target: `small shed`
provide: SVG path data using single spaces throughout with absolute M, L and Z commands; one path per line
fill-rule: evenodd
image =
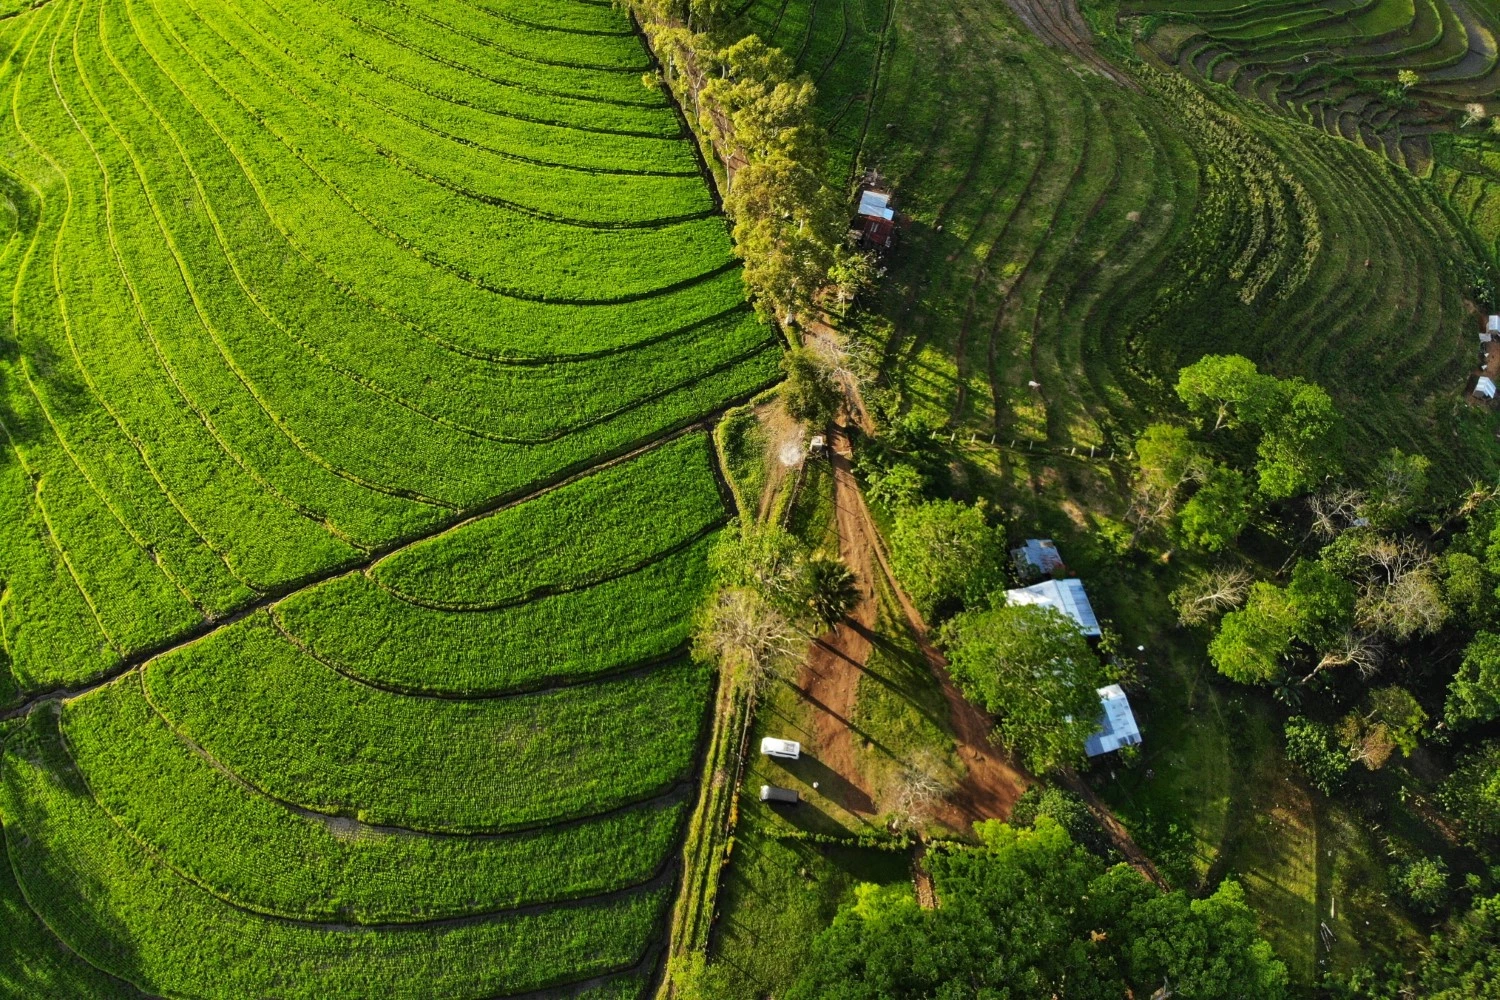
M 826 437 L 820 434 L 812 436 L 810 444 L 810 454 L 814 457 L 822 458 L 827 456 L 828 452 L 828 447 Z
M 1500 333 L 1500 314 L 1492 314 L 1488 316 L 1486 328 L 1486 332 L 1495 333 Z
M 760 745 L 760 753 L 764 755 L 783 759 L 796 760 L 800 759 L 800 742 L 770 737 L 764 737 Z
M 1054 608 L 1074 621 L 1084 636 L 1097 637 L 1101 635 L 1101 630 L 1081 581 L 1074 579 L 1048 580 L 1031 586 L 1006 591 L 1007 605 L 1037 605 Z
M 760 789 L 760 801 L 765 802 L 792 804 L 799 804 L 801 795 L 795 790 L 769 785 L 762 785 Z
M 852 228 L 858 235 L 860 244 L 866 247 L 889 248 L 893 245 L 896 228 L 896 214 L 893 196 L 890 192 L 871 187 L 867 187 L 861 190 L 856 216 Z
M 1050 575 L 1062 569 L 1064 564 L 1054 540 L 1049 539 L 1027 539 L 1023 545 L 1010 551 L 1016 571 L 1021 578 L 1028 580 Z
M 1473 391 L 1475 396 L 1486 399 L 1493 399 L 1496 395 L 1496 384 L 1493 379 L 1487 376 L 1480 376 L 1477 380 Z
M 1102 705 L 1098 731 L 1085 742 L 1086 756 L 1094 757 L 1117 750 L 1123 747 L 1138 745 L 1141 741 L 1140 731 L 1124 690 L 1117 683 L 1097 690 Z

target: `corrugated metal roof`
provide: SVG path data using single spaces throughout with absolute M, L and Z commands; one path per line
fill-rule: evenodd
M 1492 379 L 1486 376 L 1482 376 L 1478 378 L 1474 391 L 1475 394 L 1486 398 L 1493 398 L 1496 394 L 1496 384 Z
M 1037 605 L 1055 608 L 1073 620 L 1085 636 L 1098 636 L 1102 633 L 1081 581 L 1074 579 L 1061 580 L 1047 580 L 1032 586 L 1007 591 L 1007 605 Z
M 1141 743 L 1142 738 L 1126 694 L 1118 684 L 1098 689 L 1101 704 L 1100 729 L 1085 742 L 1086 755 L 1092 757 Z
M 1018 562 L 1022 560 L 1042 573 L 1049 573 L 1063 565 L 1063 561 L 1053 539 L 1028 539 L 1022 547 L 1012 551 Z
M 1490 332 L 1500 332 L 1500 315 L 1492 314 L 1488 316 L 1487 329 Z
M 860 215 L 883 219 L 890 222 L 894 217 L 894 211 L 890 206 L 890 195 L 869 190 L 862 192 L 858 211 Z

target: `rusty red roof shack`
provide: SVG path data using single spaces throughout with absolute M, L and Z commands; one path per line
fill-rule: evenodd
M 865 248 L 888 249 L 893 245 L 898 222 L 893 194 L 872 186 L 861 188 L 856 217 L 851 229 L 858 234 L 860 245 Z

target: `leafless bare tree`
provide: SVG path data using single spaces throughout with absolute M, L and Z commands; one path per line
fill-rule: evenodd
M 1330 648 L 1324 651 L 1312 670 L 1303 679 L 1304 684 L 1324 670 L 1345 667 L 1353 667 L 1366 679 L 1378 671 L 1384 659 L 1385 651 L 1377 636 L 1352 630 L 1347 632 Z
M 1441 586 L 1432 566 L 1428 563 L 1404 572 L 1388 585 L 1371 587 L 1358 603 L 1356 613 L 1360 620 L 1399 640 L 1405 640 L 1414 635 L 1434 632 L 1447 620 L 1448 608 L 1441 591 Z
M 720 591 L 701 619 L 695 642 L 699 654 L 714 658 L 729 671 L 735 683 L 757 693 L 776 674 L 781 664 L 796 654 L 805 640 L 791 622 L 751 588 L 734 588 Z
M 951 770 L 929 749 L 918 752 L 904 764 L 898 776 L 892 805 L 896 821 L 901 825 L 909 828 L 917 826 L 930 817 L 938 803 L 944 799 L 952 787 Z
M 1325 540 L 1330 540 L 1354 524 L 1358 517 L 1358 512 L 1366 500 L 1365 494 L 1358 490 L 1347 488 L 1337 488 L 1313 494 L 1308 501 L 1312 519 L 1311 533 Z
M 1178 613 L 1179 621 L 1185 626 L 1200 625 L 1215 615 L 1237 608 L 1244 602 L 1254 577 L 1243 567 L 1222 566 L 1195 575 L 1189 581 L 1172 592 L 1171 600 Z

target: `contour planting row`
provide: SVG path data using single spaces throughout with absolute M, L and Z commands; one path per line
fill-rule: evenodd
M 638 996 L 661 925 L 710 686 L 707 669 L 683 657 L 689 614 L 707 587 L 706 548 L 724 513 L 706 436 L 695 432 L 404 549 L 365 570 L 318 584 L 60 705 L 43 703 L 10 728 L 0 768 L 0 812 L 19 889 L 39 921 L 89 966 L 75 966 L 53 954 L 44 935 L 26 939 L 28 975 L 115 988 L 110 976 L 171 996 L 494 996 L 605 978 L 583 996 Z M 446 593 L 465 611 L 412 603 Z
M 1370 148 L 1411 169 L 1424 170 L 1432 155 L 1427 136 L 1454 112 L 1471 102 L 1482 102 L 1500 90 L 1500 55 L 1495 38 L 1500 26 L 1494 11 L 1459 0 L 1367 0 L 1348 9 L 1299 2 L 1266 6 L 1177 3 L 1128 3 L 1122 13 L 1146 16 L 1156 28 L 1147 39 L 1162 57 L 1191 73 L 1234 85 L 1242 95 L 1256 97 L 1274 108 Z M 1416 73 L 1416 83 L 1397 84 L 1400 71 Z
M 256 912 L 297 919 L 359 923 L 414 923 L 596 895 L 652 880 L 673 846 L 684 810 L 681 798 L 669 798 L 559 827 L 492 837 L 427 835 L 334 821 L 320 815 L 296 811 L 245 786 L 177 736 L 146 700 L 139 675 L 130 674 L 65 706 L 62 731 L 74 763 L 99 804 L 162 863 L 224 901 Z
M 978 438 L 1033 439 L 1066 449 L 1087 446 L 1126 449 L 1153 406 L 1164 405 L 1162 378 L 1205 351 L 1222 349 L 1225 341 L 1281 372 L 1317 378 L 1356 410 L 1391 414 L 1370 447 L 1419 447 L 1448 431 L 1428 402 L 1453 379 L 1463 345 L 1449 332 L 1461 310 L 1448 271 L 1466 250 L 1439 206 L 1419 188 L 1347 144 L 1321 141 L 1226 94 L 1211 95 L 1172 77 L 1142 71 L 1143 94 L 1092 86 L 1023 34 L 965 48 L 962 87 L 949 81 L 944 40 L 996 31 L 959 8 L 898 11 L 883 63 L 885 80 L 871 118 L 884 126 L 861 150 L 861 164 L 878 167 L 893 182 L 910 217 L 882 288 L 880 310 L 898 333 L 885 342 L 884 370 L 906 405 Z M 748 16 L 803 32 L 823 14 L 795 2 L 752 4 Z M 1465 459 L 1457 455 L 1444 474 L 1463 476 Z
M 540 988 L 630 967 L 641 959 L 663 913 L 667 887 L 649 886 L 593 902 L 573 903 L 438 924 L 369 928 L 270 919 L 238 908 L 184 878 L 149 851 L 99 805 L 67 755 L 54 711 L 36 711 L 5 745 L 0 800 L 10 864 L 27 902 L 70 950 L 96 968 L 157 995 L 226 998 L 269 996 L 320 998 L 331 996 L 480 998 Z
M 1 500 L 17 538 L 4 555 L 7 643 L 17 684 L 25 690 L 78 681 L 256 599 L 361 560 L 367 553 L 696 419 L 775 377 L 775 340 L 747 310 L 719 219 L 655 225 L 666 214 L 708 211 L 707 192 L 665 99 L 642 89 L 632 104 L 578 103 L 664 122 L 655 137 L 609 136 L 432 96 L 353 65 L 349 43 L 397 44 L 361 27 L 335 45 L 319 33 L 343 16 L 312 5 L 295 20 L 267 3 L 105 4 L 66 0 L 28 12 L 0 36 L 15 51 L 2 72 L 11 107 L 0 141 L 19 174 L 6 188 L 17 228 L 0 261 L 0 280 L 14 285 L 17 357 L 5 365 L 4 425 L 14 462 L 0 465 Z M 475 280 L 485 254 L 530 281 L 589 281 L 622 301 L 576 304 L 508 297 Z M 633 207 L 644 228 L 610 229 L 564 224 L 469 196 L 487 187 L 516 203 L 549 198 L 552 210 L 589 203 L 621 222 Z M 567 35 L 456 1 L 442 8 L 474 31 Z M 568 165 L 569 151 L 608 141 L 630 174 L 598 174 Z M 541 99 L 525 88 L 504 88 L 421 56 L 512 103 Z M 580 34 L 599 50 L 637 42 L 614 11 L 618 33 Z M 546 231 L 571 246 L 604 239 L 572 259 L 551 250 Z

